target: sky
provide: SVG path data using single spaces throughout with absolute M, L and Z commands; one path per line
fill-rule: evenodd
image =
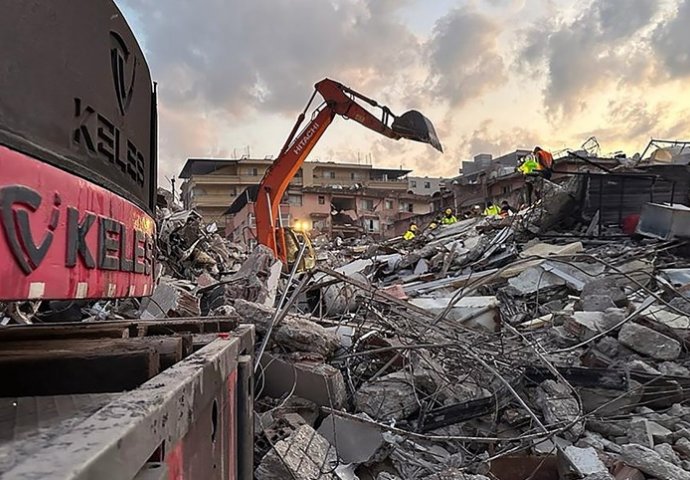
M 388 139 L 339 117 L 309 156 L 310 161 L 373 162 L 374 166 L 413 169 L 413 176 L 456 176 L 461 162 L 479 153 L 500 154 L 537 145 L 553 150 L 577 148 L 591 136 L 596 136 L 603 154 L 621 151 L 631 155 L 644 149 L 650 138 L 690 140 L 690 0 L 164 0 L 115 0 L 141 43 L 159 91 L 159 185 L 178 174 L 188 157 L 236 158 L 247 154 L 254 158 L 276 156 L 312 92 L 314 83 L 330 77 L 388 106 L 396 115 L 415 108 L 430 118 L 445 149 L 442 154 L 423 144 Z

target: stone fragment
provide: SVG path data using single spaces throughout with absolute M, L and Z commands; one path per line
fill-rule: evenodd
M 346 393 L 344 380 L 340 371 L 331 365 L 307 359 L 295 359 L 285 355 L 281 356 L 265 353 L 261 360 L 261 368 L 256 381 L 257 390 L 270 397 L 278 398 L 291 393 L 310 401 L 320 406 L 326 406 L 334 408 L 342 408 L 346 402 Z
M 272 335 L 272 340 L 280 345 L 282 349 L 292 352 L 307 352 L 316 353 L 324 357 L 328 357 L 339 347 L 340 343 L 338 336 L 333 332 L 310 320 L 297 315 L 288 314 L 283 319 L 274 329 Z M 268 329 L 276 309 L 241 299 L 237 299 L 235 303 L 235 310 L 242 318 L 242 322 L 255 324 L 258 333 L 265 333 Z
M 639 353 L 653 358 L 659 360 L 673 360 L 679 357 L 681 350 L 681 346 L 678 341 L 652 329 L 642 325 L 634 323 L 627 323 L 621 329 L 618 336 L 619 342 L 624 345 Z
M 674 447 L 680 454 L 685 460 L 690 459 L 690 439 L 682 437 L 675 442 Z
M 610 336 L 605 336 L 599 340 L 596 344 L 596 349 L 607 356 L 611 358 L 615 357 L 619 354 L 620 348 L 620 343 L 614 338 Z
M 363 412 L 375 419 L 384 421 L 392 419 L 398 420 L 408 417 L 418 408 L 413 381 L 405 371 L 399 371 L 380 377 L 376 380 L 367 382 L 361 386 L 355 395 L 355 402 L 357 411 Z
M 558 469 L 561 476 L 567 478 L 574 473 L 580 477 L 596 474 L 608 474 L 608 470 L 599 457 L 596 450 L 592 447 L 582 448 L 571 446 L 558 452 Z
M 307 480 L 337 480 L 337 476 L 331 472 L 337 463 L 337 457 L 334 448 L 310 426 L 304 425 L 287 438 L 276 443 L 274 448 L 265 455 L 255 472 L 255 480 L 282 480 L 290 478 L 297 478 Z
M 617 307 L 623 307 L 627 305 L 628 299 L 623 290 L 612 282 L 606 278 L 597 278 L 586 283 L 582 289 L 581 298 L 584 298 L 596 295 L 599 296 L 608 296 Z
M 627 363 L 627 365 L 630 371 L 635 371 L 647 373 L 653 375 L 659 375 L 662 373 L 647 363 L 641 360 L 634 360 Z
M 637 468 L 649 476 L 654 477 L 660 480 L 690 480 L 690 473 L 675 465 L 665 460 L 655 451 L 640 445 L 633 444 L 623 445 L 623 460 L 628 465 Z
M 371 462 L 384 446 L 384 440 L 381 430 L 373 425 L 334 415 L 329 415 L 323 421 L 317 431 L 335 448 L 339 458 L 346 463 L 355 463 L 359 464 Z M 367 420 L 372 420 L 369 416 L 364 414 L 357 415 Z
M 579 404 L 568 387 L 553 380 L 546 380 L 540 384 L 537 390 L 537 404 L 541 409 L 547 424 L 553 424 L 557 422 L 568 422 L 576 420 L 580 415 Z M 584 423 L 581 421 L 562 434 L 566 439 L 574 441 L 581 436 L 584 431 Z
M 626 465 L 622 463 L 618 463 L 614 470 L 614 476 L 615 480 L 645 480 L 644 474 L 639 470 L 633 467 Z
M 668 443 L 671 439 L 673 432 L 665 427 L 653 421 L 640 417 L 631 419 L 630 428 L 628 432 L 628 436 L 631 442 L 651 448 L 657 443 Z
M 655 446 L 654 450 L 665 460 L 676 465 L 679 465 L 681 461 L 671 445 L 667 443 L 662 443 Z
M 675 376 L 690 377 L 690 370 L 685 367 L 678 364 L 674 362 L 661 362 L 657 367 L 660 373 L 671 376 Z
M 583 480 L 615 480 L 613 476 L 608 472 L 598 472 L 586 476 Z
M 450 468 L 441 472 L 424 477 L 422 480 L 490 480 L 489 478 L 483 475 L 476 475 L 464 473 L 461 469 L 457 468 Z
M 310 352 L 317 353 L 323 357 L 327 357 L 334 353 L 336 349 L 340 346 L 340 341 L 337 335 L 333 332 L 327 330 L 320 325 L 310 320 L 294 315 L 288 315 L 282 320 L 274 330 L 273 335 L 273 341 L 279 345 L 282 349 L 293 352 Z
M 603 312 L 610 308 L 615 308 L 616 306 L 610 296 L 604 295 L 589 295 L 581 298 L 581 306 L 583 311 L 588 312 Z
M 397 476 L 387 472 L 380 472 L 376 478 L 376 480 L 403 480 Z

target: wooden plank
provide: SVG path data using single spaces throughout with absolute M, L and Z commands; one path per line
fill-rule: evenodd
M 198 334 L 203 333 L 226 332 L 234 330 L 238 326 L 239 321 L 235 319 L 221 318 L 205 318 L 203 319 L 191 319 L 177 320 L 155 321 L 145 321 L 137 322 L 139 336 L 145 336 L 168 335 L 175 333 L 185 333 Z
M 0 351 L 0 358 L 33 356 L 39 353 L 50 352 L 65 353 L 70 352 L 74 353 L 107 352 L 113 353 L 117 352 L 136 351 L 149 348 L 158 353 L 161 361 L 161 370 L 168 368 L 191 353 L 191 336 L 186 339 L 180 336 L 161 336 L 159 337 L 147 337 L 120 339 L 64 339 L 3 342 L 3 347 Z
M 115 392 L 134 389 L 158 373 L 160 360 L 158 353 L 150 349 L 143 349 L 138 351 L 118 352 L 62 353 L 52 352 L 19 357 L 0 357 L 0 397 L 79 394 Z
M 112 325 L 90 324 L 79 323 L 81 324 L 40 325 L 14 326 L 0 328 L 0 342 L 15 340 L 30 340 L 66 338 L 125 338 L 129 337 L 129 331 L 126 325 Z

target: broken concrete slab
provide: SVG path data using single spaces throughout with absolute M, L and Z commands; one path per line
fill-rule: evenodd
M 339 337 L 333 332 L 310 320 L 294 315 L 287 315 L 278 325 L 274 330 L 273 335 L 273 340 L 285 350 L 296 352 L 310 352 L 317 353 L 324 357 L 330 357 L 340 345 Z
M 565 281 L 552 273 L 549 273 L 538 267 L 533 267 L 524 271 L 517 276 L 508 280 L 509 288 L 509 292 L 518 296 L 524 296 L 533 294 L 539 291 L 546 291 L 553 288 L 560 287 L 565 285 Z
M 655 422 L 642 417 L 636 417 L 631 420 L 630 424 L 630 428 L 627 434 L 631 443 L 636 443 L 652 449 L 656 443 L 666 443 L 670 441 L 673 432 L 665 427 Z
M 618 339 L 620 343 L 641 354 L 660 360 L 673 360 L 679 357 L 681 352 L 681 346 L 678 341 L 648 327 L 635 323 L 631 322 L 624 325 L 619 332 Z
M 357 411 L 366 413 L 371 417 L 378 420 L 385 421 L 392 419 L 399 420 L 406 418 L 417 410 L 418 406 L 416 399 L 413 380 L 407 372 L 399 371 L 380 377 L 376 380 L 367 382 L 361 386 L 355 395 L 355 400 Z
M 545 257 L 553 255 L 565 255 L 583 252 L 583 246 L 581 242 L 575 242 L 565 245 L 555 245 L 544 243 L 538 243 L 525 249 L 520 253 L 520 257 L 524 259 L 532 257 Z M 511 278 L 530 268 L 538 266 L 546 260 L 540 258 L 506 268 L 500 275 L 503 278 Z
M 347 463 L 367 464 L 372 461 L 379 460 L 387 453 L 381 449 L 386 445 L 381 430 L 376 426 L 335 415 L 329 415 L 323 421 L 317 431 L 336 449 L 339 458 Z M 372 420 L 368 415 L 363 413 L 356 416 L 367 420 Z
M 661 443 L 661 444 L 654 446 L 654 450 L 665 460 L 676 465 L 680 465 L 681 460 L 680 459 L 671 445 L 667 443 Z
M 340 345 L 340 341 L 336 333 L 325 328 L 307 318 L 288 313 L 278 325 L 274 327 L 272 340 L 280 344 L 283 349 L 292 352 L 309 352 L 316 353 L 324 357 L 331 356 Z M 259 333 L 266 333 L 275 314 L 275 309 L 241 299 L 236 299 L 235 304 L 235 310 L 241 316 L 244 323 L 251 323 L 255 325 Z
M 596 450 L 591 447 L 581 448 L 573 446 L 569 446 L 562 450 L 559 450 L 557 454 L 558 458 L 558 467 L 560 478 L 581 478 L 589 475 L 600 474 L 609 474 L 608 470 L 599 457 Z
M 494 296 L 470 296 L 459 299 L 447 313 L 446 318 L 470 328 L 479 328 L 490 331 L 496 331 L 498 327 L 498 308 L 499 304 L 498 299 Z M 453 299 L 452 297 L 420 297 L 409 300 L 410 303 L 437 315 L 444 311 Z
M 581 298 L 589 297 L 595 295 L 601 296 L 602 295 L 609 297 L 617 307 L 625 307 L 628 303 L 628 298 L 624 291 L 618 286 L 606 278 L 597 278 L 587 282 L 582 289 Z
M 342 408 L 346 402 L 346 395 L 345 384 L 341 372 L 333 366 L 319 362 L 307 360 L 294 360 L 290 356 L 265 353 L 261 361 L 261 369 L 256 381 L 256 390 L 264 395 L 276 398 L 280 398 L 287 394 L 292 393 L 308 400 L 320 406 L 326 406 L 334 408 Z
M 640 445 L 633 444 L 623 445 L 623 461 L 628 465 L 637 468 L 648 475 L 663 480 L 690 480 L 690 473 L 675 465 L 665 460 L 655 451 Z
M 603 312 L 610 308 L 617 308 L 610 296 L 604 295 L 589 295 L 581 298 L 581 307 L 583 311 L 588 312 Z
M 618 463 L 613 471 L 615 480 L 645 480 L 644 474 L 639 470 L 633 467 L 626 465 L 622 463 Z
M 568 422 L 577 420 L 580 416 L 580 410 L 578 402 L 568 387 L 553 380 L 546 380 L 540 384 L 537 390 L 537 398 L 536 402 L 541 409 L 547 424 L 554 424 L 558 422 Z M 580 421 L 574 425 L 571 429 L 563 433 L 564 438 L 574 441 L 578 439 L 584 431 L 584 422 Z
M 675 450 L 679 452 L 681 456 L 685 459 L 690 459 L 690 440 L 686 438 L 682 437 L 675 442 L 674 446 Z
M 298 478 L 308 480 L 338 480 L 337 476 L 332 472 L 338 461 L 334 448 L 310 426 L 304 425 L 287 438 L 276 443 L 274 447 L 265 455 L 255 472 L 255 480 L 282 480 L 290 478 Z

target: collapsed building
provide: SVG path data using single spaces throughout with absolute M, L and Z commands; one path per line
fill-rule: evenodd
M 690 363 L 687 334 L 690 329 L 690 287 L 687 165 L 668 163 L 571 175 L 562 183 L 545 182 L 541 200 L 506 218 L 471 218 L 418 235 L 413 241 L 355 238 L 318 245 L 315 270 L 287 273 L 269 250 L 257 245 L 252 251 L 221 236 L 214 224 L 204 224 L 196 212 L 177 208 L 163 192 L 159 195 L 157 285 L 151 298 L 71 302 L 23 302 L 3 305 L 2 324 L 51 322 L 56 319 L 89 322 L 119 318 L 158 319 L 205 316 L 253 324 L 256 330 L 254 476 L 258 479 L 561 479 L 690 479 Z

